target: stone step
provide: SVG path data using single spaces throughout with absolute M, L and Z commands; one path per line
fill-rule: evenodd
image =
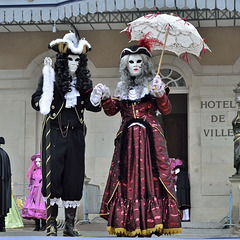
M 195 229 L 221 229 L 223 227 L 224 223 L 216 222 L 182 222 L 182 227 L 186 229 L 186 228 Z
M 236 231 L 237 228 L 238 230 L 238 226 L 230 225 L 224 225 L 224 223 L 212 222 L 182 222 L 182 234 L 177 234 L 178 237 L 182 238 L 186 237 L 187 238 L 207 238 L 232 237 L 236 237 L 240 235 Z
M 182 231 L 183 234 L 223 234 L 221 235 L 225 234 L 230 235 L 228 234 L 233 234 L 234 230 L 234 228 L 218 229 L 199 229 L 201 228 L 189 229 L 183 228 Z

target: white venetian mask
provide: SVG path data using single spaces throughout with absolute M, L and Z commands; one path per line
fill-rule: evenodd
M 68 55 L 68 67 L 69 73 L 72 77 L 74 75 L 78 67 L 78 66 L 80 59 L 79 55 Z
M 36 158 L 35 162 L 37 167 L 41 167 L 41 159 L 40 158 Z
M 178 168 L 176 169 L 175 170 L 175 174 L 176 174 L 180 173 L 180 169 Z
M 129 58 L 127 67 L 131 76 L 137 76 L 141 74 L 142 68 L 142 61 L 143 63 L 141 55 L 137 54 L 132 54 L 134 55 L 130 55 Z

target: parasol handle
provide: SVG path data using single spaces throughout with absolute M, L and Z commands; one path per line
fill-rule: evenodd
M 170 26 L 169 24 L 168 27 L 165 38 L 165 40 L 163 48 L 161 55 L 159 64 L 157 74 L 158 77 L 160 70 L 161 66 L 164 53 L 167 40 L 169 32 Z M 173 13 L 171 13 L 171 16 L 173 16 Z
M 169 31 L 169 27 L 168 27 L 165 38 L 165 40 L 163 48 L 161 55 L 159 64 L 157 74 L 158 76 L 160 71 L 161 66 L 164 53 L 167 39 Z

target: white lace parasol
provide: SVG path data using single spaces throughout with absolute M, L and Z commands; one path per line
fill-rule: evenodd
M 207 50 L 211 51 L 207 45 L 205 41 L 200 35 L 195 27 L 191 23 L 187 22 L 184 18 L 182 19 L 178 16 L 173 16 L 173 15 L 154 13 L 156 14 L 149 14 L 145 16 L 139 18 L 129 23 L 127 28 L 121 31 L 126 32 L 131 36 L 131 41 L 138 41 L 143 38 L 147 35 L 152 38 L 157 40 L 164 44 L 156 44 L 153 50 L 162 50 L 162 56 L 165 49 L 178 55 L 185 54 L 186 58 L 188 53 L 193 54 L 199 57 Z M 160 60 L 160 66 L 161 64 L 161 58 Z

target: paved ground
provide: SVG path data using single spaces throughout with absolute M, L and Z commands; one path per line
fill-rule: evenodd
M 82 224 L 77 224 L 76 226 L 83 236 L 88 237 L 109 237 L 108 233 L 106 231 L 106 224 L 102 223 L 90 224 L 92 223 L 86 223 Z M 7 229 L 5 233 L 0 233 L 0 239 L 1 237 L 12 236 L 46 236 L 46 230 L 45 232 L 41 231 L 37 232 L 38 231 L 33 231 L 34 227 L 34 224 L 26 224 L 25 223 L 24 228 L 14 229 Z M 58 236 L 63 236 L 63 230 L 61 229 L 59 230 L 58 231 Z
M 195 229 L 188 229 L 183 223 L 183 232 L 184 233 L 170 236 L 162 236 L 158 239 L 164 240 L 162 239 L 189 239 L 187 240 L 194 239 L 225 239 L 223 240 L 230 239 L 240 239 L 240 235 L 235 234 L 231 229 L 210 229 L 206 230 L 194 228 Z M 30 240 L 34 239 L 49 240 L 53 238 L 55 240 L 62 239 L 66 240 L 69 238 L 63 237 L 63 231 L 60 229 L 58 232 L 58 237 L 46 237 L 46 232 L 41 231 L 37 232 L 33 230 L 35 226 L 33 221 L 29 221 L 25 220 L 24 223 L 24 228 L 16 229 L 9 229 L 4 233 L 0 233 L 0 240 Z M 109 235 L 106 230 L 106 222 L 95 222 L 89 223 L 87 222 L 75 224 L 77 228 L 85 238 L 89 240 L 96 239 L 112 239 L 117 237 L 115 236 Z M 121 240 L 128 239 L 132 239 L 130 238 L 121 238 Z M 152 238 L 157 238 L 157 236 L 153 235 Z M 149 237 L 144 239 L 150 239 Z

